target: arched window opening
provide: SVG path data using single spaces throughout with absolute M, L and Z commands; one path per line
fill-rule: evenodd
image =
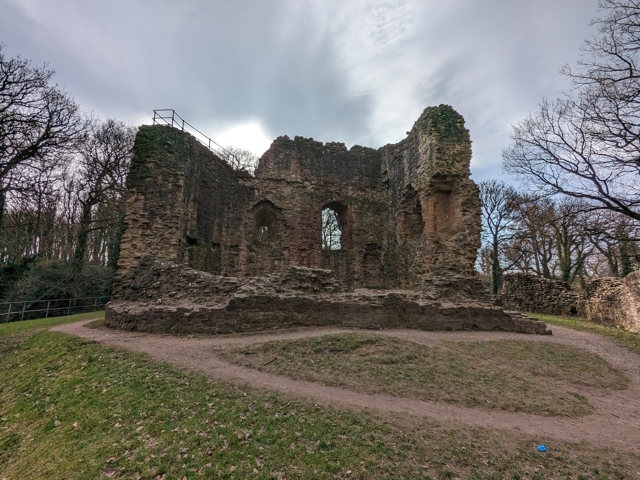
M 332 207 L 327 207 L 322 210 L 322 250 L 342 250 L 342 234 L 343 234 L 339 215 Z
M 254 209 L 254 240 L 255 244 L 264 246 L 277 243 L 279 235 L 282 229 L 281 213 L 278 208 L 268 201 L 261 201 Z
M 255 204 L 252 210 L 253 219 L 249 218 L 250 236 L 248 240 L 247 250 L 243 251 L 241 255 L 246 255 L 242 269 L 244 274 L 255 276 L 265 275 L 279 271 L 282 267 L 287 237 L 287 225 L 282 210 L 270 201 L 265 199 Z

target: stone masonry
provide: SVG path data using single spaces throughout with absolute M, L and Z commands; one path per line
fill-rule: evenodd
M 350 324 L 380 328 L 400 325 L 442 329 L 467 328 L 512 330 L 545 333 L 545 325 L 510 316 L 488 303 L 474 274 L 474 263 L 480 243 L 480 204 L 477 186 L 470 178 L 471 141 L 462 117 L 449 106 L 427 107 L 403 141 L 377 149 L 322 142 L 300 137 L 278 137 L 260 159 L 254 175 L 236 171 L 188 134 L 168 126 L 142 126 L 137 135 L 128 183 L 127 213 L 112 301 L 106 309 L 106 324 L 122 328 L 163 331 L 241 331 L 307 324 Z M 327 208 L 335 213 L 340 230 L 339 249 L 322 248 L 322 212 Z M 156 281 L 141 281 L 156 276 Z
M 635 333 L 640 333 L 640 271 L 634 271 L 624 278 L 605 278 L 597 280 L 586 303 L 586 318 L 599 323 L 618 326 Z
M 584 317 L 592 321 L 607 325 L 617 326 L 632 332 L 640 333 L 640 271 L 634 271 L 624 278 L 605 277 L 596 279 L 588 283 L 583 291 L 574 291 L 562 282 L 558 280 L 544 278 L 530 274 L 516 273 L 505 275 L 502 289 L 497 302 L 503 307 L 520 311 L 554 314 L 555 315 Z
M 497 300 L 498 304 L 507 308 L 520 311 L 542 313 L 564 316 L 584 316 L 585 302 L 583 295 L 575 292 L 562 282 L 558 280 L 544 278 L 536 275 L 521 273 L 512 273 L 504 276 L 502 288 Z

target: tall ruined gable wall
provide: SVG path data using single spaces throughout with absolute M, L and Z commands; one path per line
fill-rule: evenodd
M 190 265 L 196 269 L 213 273 L 230 272 L 235 266 L 235 262 L 221 263 L 221 258 L 228 258 L 240 242 L 242 214 L 251 195 L 251 188 L 242 184 L 237 175 L 229 166 L 191 136 L 171 127 L 157 125 L 140 127 L 134 146 L 134 156 L 127 182 L 127 205 L 114 295 L 118 295 L 118 289 L 127 281 L 126 276 L 141 263 L 144 257 L 163 260 L 171 260 Z M 221 250 L 225 251 L 226 255 L 221 255 Z

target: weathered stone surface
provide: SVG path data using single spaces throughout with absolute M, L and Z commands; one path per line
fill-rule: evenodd
M 502 290 L 497 302 L 506 308 L 523 311 L 569 316 L 581 316 L 598 323 L 617 326 L 633 332 L 640 332 L 640 271 L 636 271 L 623 278 L 603 277 L 590 282 L 582 292 L 573 291 L 560 281 L 520 273 L 505 275 Z
M 640 270 L 632 273 L 623 279 L 613 278 L 607 278 L 599 279 L 592 289 L 592 293 L 586 303 L 586 315 L 590 320 L 600 323 L 619 326 L 633 332 L 640 333 Z
M 344 285 L 328 270 L 292 267 L 283 273 L 243 279 L 219 276 L 194 270 L 175 262 L 150 263 L 146 261 L 132 275 L 131 287 L 123 291 L 122 299 L 109 302 L 106 309 L 105 322 L 108 326 L 130 330 L 172 333 L 235 333 L 310 326 L 341 326 L 373 329 L 392 328 L 414 328 L 428 330 L 494 330 L 544 334 L 549 333 L 543 323 L 514 314 L 472 297 L 466 297 L 464 292 L 457 292 L 455 298 L 446 298 L 445 294 L 450 285 L 432 285 L 431 291 L 352 289 Z
M 136 266 L 146 254 L 160 260 L 174 260 L 200 270 L 218 274 L 244 277 L 284 271 L 292 265 L 332 269 L 343 282 L 355 286 L 410 287 L 424 275 L 462 274 L 472 276 L 476 252 L 480 242 L 480 206 L 477 188 L 469 178 L 471 143 L 462 117 L 449 106 L 428 107 L 402 142 L 376 150 L 358 146 L 348 149 L 341 143 L 323 143 L 300 137 L 278 137 L 260 160 L 254 178 L 238 174 L 190 135 L 166 126 L 142 126 L 137 137 L 129 180 L 127 212 L 118 268 L 119 277 Z M 341 249 L 336 251 L 321 250 L 321 212 L 327 206 L 338 212 L 342 225 Z
M 235 171 L 187 133 L 165 126 L 142 126 L 138 132 L 128 184 L 127 212 L 112 302 L 107 309 L 108 325 L 156 331 L 239 331 L 295 325 L 338 324 L 376 328 L 403 326 L 445 329 L 467 328 L 544 331 L 544 326 L 522 327 L 526 323 L 489 304 L 475 276 L 474 263 L 480 243 L 480 202 L 477 187 L 470 178 L 471 142 L 463 118 L 448 105 L 426 108 L 404 140 L 377 150 L 359 146 L 348 149 L 341 143 L 323 143 L 300 137 L 278 137 L 259 161 L 254 177 Z M 329 207 L 336 213 L 341 232 L 339 250 L 322 249 L 322 210 Z
M 571 291 L 565 284 L 560 281 L 522 273 L 505 274 L 501 291 L 497 300 L 498 304 L 508 309 L 528 312 L 545 313 L 554 315 L 573 316 L 584 316 L 584 298 L 581 294 Z

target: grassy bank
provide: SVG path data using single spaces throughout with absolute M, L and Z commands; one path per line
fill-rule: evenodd
M 445 342 L 427 347 L 403 340 L 362 333 L 350 333 L 289 341 L 274 341 L 223 352 L 226 359 L 245 366 L 277 374 L 367 393 L 392 395 L 417 399 L 549 416 L 581 416 L 594 411 L 586 398 L 577 392 L 582 386 L 609 389 L 625 389 L 628 384 L 626 377 L 597 356 L 573 347 L 546 343 L 506 341 L 476 342 Z
M 0 324 L 0 336 L 28 332 L 32 333 L 35 331 L 44 329 L 58 325 L 88 319 L 100 319 L 104 318 L 104 311 L 94 311 L 96 312 L 91 312 L 76 314 L 68 316 L 56 317 L 52 317 L 40 319 L 28 320 Z
M 36 322 L 13 333 L 0 330 L 0 337 L 7 347 L 0 352 L 2 368 L 0 372 L 0 479 L 194 479 L 198 478 L 315 479 L 345 478 L 436 479 L 574 478 L 579 479 L 632 478 L 640 471 L 640 460 L 626 453 L 583 444 L 560 443 L 543 438 L 532 438 L 516 433 L 477 428 L 461 428 L 429 421 L 394 422 L 363 411 L 359 414 L 297 402 L 272 393 L 232 387 L 150 361 L 143 355 L 107 348 L 85 340 L 39 330 L 45 324 Z M 545 441 L 551 448 L 547 453 L 539 453 L 534 446 Z
M 550 325 L 558 325 L 582 331 L 586 331 L 610 338 L 620 345 L 630 350 L 640 354 L 640 334 L 627 331 L 617 327 L 603 325 L 588 321 L 584 319 L 576 317 L 562 317 L 544 314 L 530 313 L 526 315 L 542 320 Z

